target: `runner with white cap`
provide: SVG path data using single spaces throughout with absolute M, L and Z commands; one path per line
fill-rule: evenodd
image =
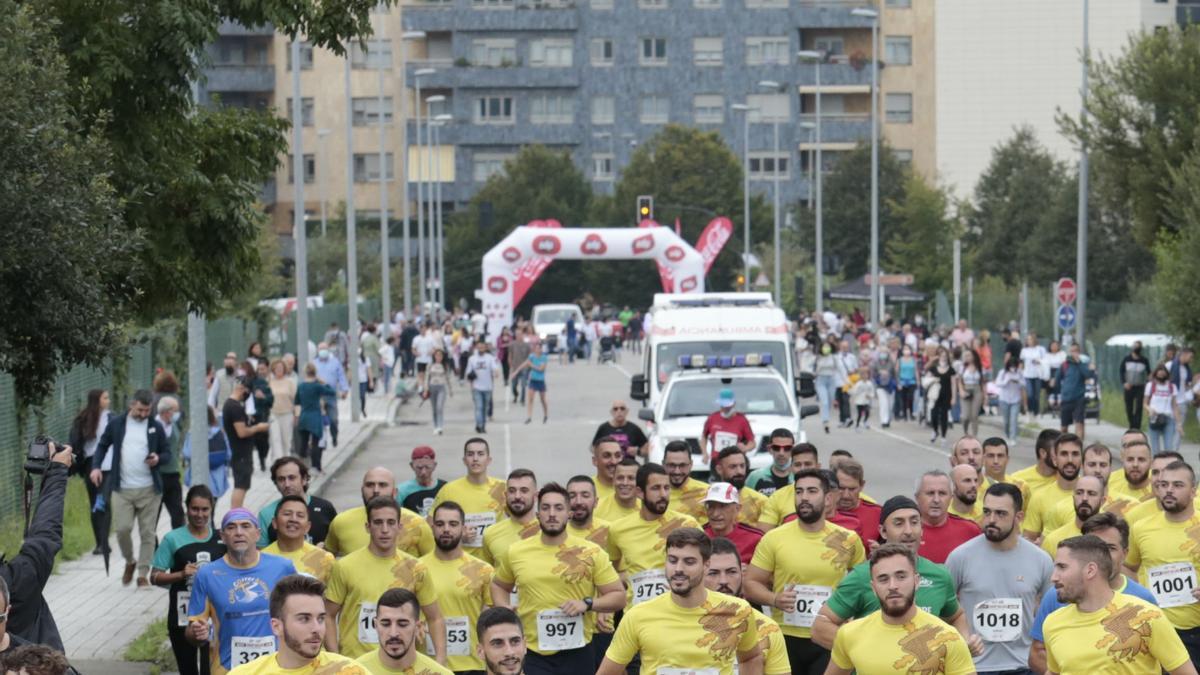
M 718 482 L 710 485 L 704 502 L 708 517 L 708 522 L 703 528 L 705 533 L 712 539 L 723 537 L 728 539 L 736 545 L 742 564 L 749 564 L 756 548 L 763 535 L 762 531 L 739 522 L 741 508 L 739 491 L 732 483 Z

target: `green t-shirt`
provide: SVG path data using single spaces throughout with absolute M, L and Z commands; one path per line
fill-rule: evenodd
M 838 585 L 825 605 L 838 616 L 845 620 L 861 618 L 881 608 L 870 582 L 869 561 L 856 566 Z M 922 557 L 918 557 L 917 572 L 921 576 L 914 603 L 921 609 L 939 617 L 946 618 L 958 613 L 959 607 L 952 578 L 944 567 Z

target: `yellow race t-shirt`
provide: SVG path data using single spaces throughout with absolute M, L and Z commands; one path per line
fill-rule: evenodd
M 1115 495 L 1119 495 L 1129 497 L 1139 502 L 1144 500 L 1153 498 L 1153 492 L 1151 482 L 1148 478 L 1142 487 L 1138 488 L 1132 487 L 1128 481 L 1124 468 L 1111 472 L 1108 481 L 1107 491 L 1110 496 Z
M 415 593 L 423 608 L 437 602 L 437 593 L 424 563 L 398 549 L 391 557 L 378 557 L 366 546 L 338 560 L 334 565 L 327 584 L 325 598 L 341 606 L 337 625 L 339 652 L 344 655 L 356 658 L 378 647 L 378 637 L 375 627 L 375 614 L 376 602 L 383 592 L 391 588 L 405 588 Z
M 620 573 L 625 576 L 628 587 L 627 596 L 627 606 L 638 604 L 668 591 L 665 572 L 666 538 L 671 532 L 682 527 L 700 528 L 698 522 L 689 516 L 668 509 L 662 516 L 650 521 L 645 520 L 639 512 L 611 523 L 608 544 L 608 552 Z
M 918 608 L 912 620 L 902 625 L 889 624 L 883 620 L 882 612 L 878 610 L 863 618 L 846 623 L 837 631 L 830 659 L 840 668 L 870 675 L 889 673 L 926 673 L 942 675 L 967 675 L 976 672 L 969 648 L 957 630 L 936 617 Z
M 469 553 L 476 555 L 483 544 L 483 537 L 486 529 L 506 518 L 505 505 L 506 484 L 504 480 L 488 476 L 485 483 L 476 485 L 464 477 L 448 482 L 438 493 L 431 508 L 430 513 L 440 504 L 447 501 L 453 501 L 459 504 L 465 512 L 464 525 L 463 548 Z
M 1001 480 L 997 480 L 985 474 L 984 477 L 987 483 L 987 488 L 998 482 L 1011 484 L 1017 487 L 1021 492 L 1023 499 L 1023 504 L 1028 504 L 1032 495 L 1032 491 L 1028 483 L 1015 475 L 1005 474 Z M 982 501 L 982 495 L 978 498 Z
M 1021 527 L 1023 531 L 1030 531 L 1042 534 L 1049 532 L 1061 525 L 1057 520 L 1058 509 L 1063 502 L 1073 503 L 1073 487 L 1066 489 L 1060 487 L 1056 482 L 1035 491 L 1025 511 L 1025 517 Z
M 761 517 L 767 506 L 769 500 L 766 496 L 751 488 L 747 487 L 743 487 L 739 492 L 740 508 L 738 519 L 740 523 L 755 527 L 760 521 Z
M 411 667 L 406 669 L 393 669 L 384 665 L 379 654 L 379 648 L 357 658 L 356 662 L 372 675 L 453 675 L 453 671 L 440 665 L 434 659 L 419 652 L 416 653 L 416 659 Z
M 344 556 L 365 547 L 371 541 L 366 526 L 366 509 L 360 506 L 338 514 L 330 525 L 325 544 L 326 550 L 338 557 Z M 418 557 L 432 551 L 435 545 L 432 530 L 427 521 L 418 514 L 402 507 L 399 522 L 399 532 L 396 543 L 398 549 L 414 557 Z
M 522 622 L 528 648 L 542 655 L 583 647 L 591 641 L 592 633 L 584 621 L 585 613 L 569 618 L 558 608 L 568 600 L 580 600 L 597 595 L 597 587 L 620 582 L 607 553 L 595 544 L 569 535 L 562 544 L 548 545 L 538 536 L 515 543 L 501 559 L 494 576 L 503 583 L 517 585 L 520 593 L 520 600 L 516 610 Z
M 1041 544 L 1041 548 L 1047 552 L 1052 559 L 1056 557 L 1057 553 L 1058 544 L 1064 540 L 1081 534 L 1081 529 L 1076 525 L 1076 521 L 1073 516 L 1070 521 L 1050 532 L 1044 535 Z
M 763 510 L 759 521 L 773 527 L 778 526 L 786 516 L 795 513 L 795 489 L 794 484 L 790 484 L 776 490 L 768 499 L 767 503 Z
M 1132 569 L 1137 569 L 1139 582 L 1150 591 L 1172 625 L 1179 629 L 1189 629 L 1200 626 L 1200 604 L 1192 598 L 1192 592 L 1196 586 L 1196 570 L 1200 565 L 1200 514 L 1195 513 L 1185 522 L 1168 522 L 1165 513 L 1160 512 L 1141 519 L 1131 530 L 1129 549 L 1125 564 Z
M 614 496 L 615 491 L 614 485 L 609 484 L 603 484 L 597 476 L 592 476 L 595 487 L 595 494 L 598 501 L 605 498 Z
M 610 522 L 605 519 L 593 516 L 589 527 L 585 528 L 580 528 L 575 525 L 573 521 L 568 521 L 568 532 L 573 536 L 591 541 L 607 551 L 607 545 L 610 529 Z
M 540 533 L 539 521 L 535 517 L 527 523 L 522 524 L 511 518 L 507 518 L 484 530 L 483 547 L 479 550 L 478 557 L 488 563 L 496 565 L 500 555 L 516 542 L 533 536 Z
M 1057 481 L 1057 474 L 1053 473 L 1048 476 L 1044 476 L 1037 471 L 1037 464 L 1035 464 L 1015 472 L 1011 474 L 1011 478 L 1023 482 L 1028 488 L 1031 496 L 1042 488 Z
M 793 521 L 770 531 L 760 540 L 750 564 L 773 576 L 773 592 L 779 593 L 789 586 L 795 586 L 798 594 L 797 610 L 786 614 L 777 608 L 772 608 L 772 615 L 786 636 L 811 638 L 811 627 L 819 608 L 830 596 L 833 590 L 852 568 L 865 560 L 865 549 L 858 535 L 852 531 L 826 521 L 821 530 L 814 532 L 804 531 L 799 521 Z
M 978 525 L 982 525 L 982 494 L 966 511 L 960 511 L 955 505 L 952 499 L 949 504 L 948 510 L 951 514 L 974 522 Z
M 782 631 L 777 623 L 757 609 L 752 608 L 757 627 L 757 635 L 763 656 L 764 666 L 764 675 L 785 675 L 791 673 L 790 664 Z
M 626 611 L 605 657 L 621 665 L 628 665 L 635 655 L 641 654 L 642 673 L 663 673 L 673 669 L 705 671 L 714 668 L 722 675 L 732 675 L 739 654 L 752 651 L 760 639 L 753 611 L 746 600 L 708 590 L 705 602 L 696 608 L 684 608 L 675 603 L 672 593 L 666 593 Z
M 358 663 L 342 655 L 326 651 L 322 649 L 310 663 L 302 668 L 286 669 L 280 666 L 277 659 L 277 652 L 265 655 L 247 663 L 236 667 L 229 671 L 229 675 L 318 675 L 368 675 L 367 671 Z
M 326 583 L 335 560 L 334 555 L 319 547 L 307 542 L 303 542 L 301 548 L 288 552 L 280 551 L 278 540 L 265 547 L 261 552 L 277 555 L 292 560 L 297 572 L 311 576 Z
M 704 502 L 709 486 L 708 484 L 689 477 L 681 488 L 672 487 L 670 495 L 669 508 L 677 512 L 693 517 L 702 525 L 707 523 L 707 514 Z
M 1069 604 L 1051 613 L 1042 624 L 1048 669 L 1061 675 L 1089 675 L 1099 673 L 1106 675 L 1147 675 L 1176 669 L 1188 661 L 1189 655 L 1176 631 L 1162 610 L 1134 596 L 1116 592 L 1107 607 L 1091 612 L 1081 612 L 1076 604 Z
M 633 506 L 629 507 L 622 506 L 614 496 L 609 496 L 601 499 L 594 511 L 594 515 L 612 523 L 624 517 L 639 513 L 640 509 L 640 501 L 634 499 Z
M 483 608 L 491 605 L 490 585 L 494 570 L 491 565 L 465 553 L 455 560 L 447 561 L 438 558 L 435 551 L 419 559 L 425 566 L 437 595 L 439 609 L 443 616 L 446 628 L 447 661 L 451 669 L 457 671 L 469 671 L 484 670 L 484 665 L 476 655 L 475 623 Z

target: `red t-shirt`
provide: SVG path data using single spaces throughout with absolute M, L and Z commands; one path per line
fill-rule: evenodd
M 711 460 L 715 461 L 718 451 L 727 446 L 754 440 L 753 432 L 745 415 L 735 412 L 731 417 L 726 418 L 718 411 L 708 415 L 703 428 L 702 437 L 706 439 L 716 439 L 715 451 L 711 452 Z
M 844 512 L 852 515 L 858 519 L 861 523 L 860 537 L 864 534 L 863 538 L 864 544 L 869 540 L 874 542 L 880 538 L 880 524 L 882 509 L 880 505 L 871 503 L 860 499 L 859 504 L 856 508 Z
M 973 522 L 950 514 L 945 523 L 940 526 L 933 526 L 927 522 L 923 522 L 923 539 L 918 551 L 918 555 L 938 564 L 944 564 L 950 553 L 960 545 L 982 533 L 980 527 Z
M 742 564 L 749 564 L 754 554 L 756 548 L 764 533 L 757 529 L 738 522 L 735 527 L 726 537 L 732 541 L 738 549 Z M 704 531 L 711 539 L 716 537 L 710 525 L 704 525 Z

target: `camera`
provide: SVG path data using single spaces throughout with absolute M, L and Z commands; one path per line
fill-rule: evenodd
M 37 436 L 28 446 L 27 454 L 24 466 L 24 470 L 30 474 L 41 475 L 49 468 L 51 457 L 50 445 L 53 444 L 57 445 L 53 439 L 46 436 Z

